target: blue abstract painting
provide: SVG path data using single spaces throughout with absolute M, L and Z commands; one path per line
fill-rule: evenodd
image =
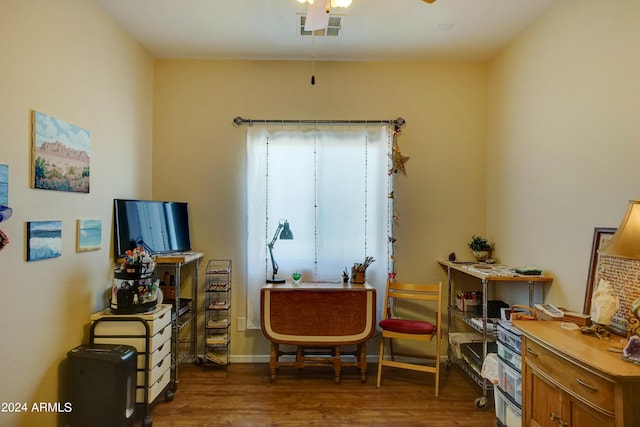
M 35 221 L 27 223 L 27 261 L 34 261 L 62 256 L 62 221 Z

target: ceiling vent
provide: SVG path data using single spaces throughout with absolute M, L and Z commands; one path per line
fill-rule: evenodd
M 301 15 L 299 22 L 299 34 L 302 36 L 336 36 L 340 35 L 341 25 L 342 16 L 333 15 L 329 17 L 329 21 L 327 27 L 313 31 L 305 31 L 306 15 Z

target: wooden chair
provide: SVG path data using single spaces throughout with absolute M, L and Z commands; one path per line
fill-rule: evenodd
M 419 284 L 397 283 L 388 280 L 385 298 L 385 310 L 384 319 L 379 322 L 379 326 L 382 330 L 377 379 L 377 387 L 380 387 L 382 368 L 386 366 L 435 373 L 435 396 L 438 397 L 439 390 L 440 360 L 442 333 L 442 283 L 432 284 Z M 435 356 L 430 356 L 428 350 L 416 358 L 435 360 L 435 366 L 396 361 L 393 352 L 393 340 L 398 339 L 416 341 L 426 344 L 433 342 L 435 337 Z M 408 319 L 393 317 L 392 314 L 394 307 L 399 301 L 413 301 L 421 310 L 430 307 L 434 307 L 435 324 L 426 320 L 421 320 L 417 318 L 413 319 Z M 389 339 L 391 360 L 384 358 L 385 339 Z M 429 345 L 421 346 L 425 348 Z

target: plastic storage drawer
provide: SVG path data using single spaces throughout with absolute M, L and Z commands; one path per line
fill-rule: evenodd
M 522 381 L 521 373 L 512 368 L 505 362 L 498 357 L 498 368 L 499 386 L 511 399 L 519 405 L 521 405 L 522 399 Z
M 522 354 L 522 339 L 521 335 L 512 329 L 510 323 L 503 321 L 499 321 L 497 329 L 497 339 L 513 351 L 518 354 Z
M 514 351 L 504 344 L 498 340 L 497 345 L 497 351 L 499 358 L 508 363 L 511 367 L 515 369 L 520 373 L 522 369 L 522 359 L 520 354 Z
M 500 426 L 511 427 L 520 427 L 522 424 L 522 413 L 520 408 L 519 408 L 507 398 L 500 388 L 495 388 L 495 405 L 496 417 L 498 418 Z

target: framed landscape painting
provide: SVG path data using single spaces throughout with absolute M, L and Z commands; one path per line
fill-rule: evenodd
M 27 222 L 27 261 L 34 261 L 58 257 L 62 256 L 62 221 L 34 221 L 32 222 Z
M 102 237 L 102 219 L 77 219 L 77 238 L 76 251 L 79 252 L 93 251 L 101 249 Z
M 74 192 L 89 193 L 90 183 L 90 132 L 79 127 L 43 113 L 34 111 L 33 120 L 32 188 Z

